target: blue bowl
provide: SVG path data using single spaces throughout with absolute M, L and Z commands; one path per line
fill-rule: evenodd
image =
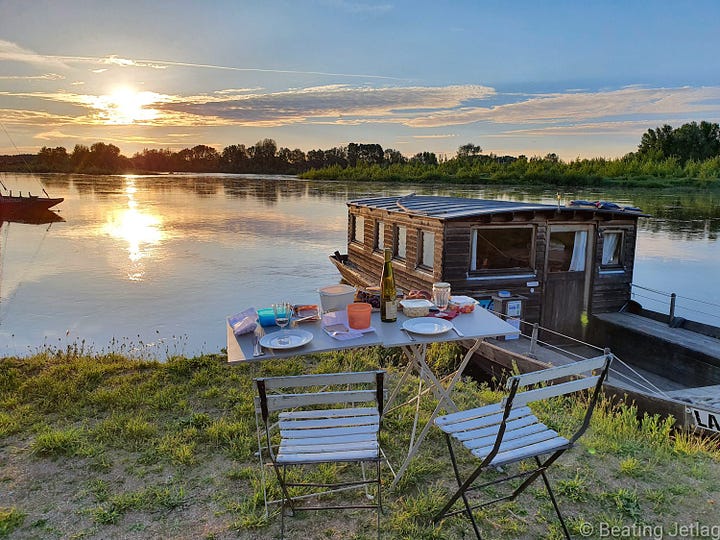
M 263 327 L 274 326 L 276 325 L 276 321 L 273 309 L 271 308 L 262 308 L 257 310 L 258 316 L 258 320 L 259 324 Z

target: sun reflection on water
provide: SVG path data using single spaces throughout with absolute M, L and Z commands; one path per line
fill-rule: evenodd
M 135 281 L 142 281 L 145 271 L 144 259 L 151 253 L 152 247 L 158 245 L 165 237 L 160 216 L 143 211 L 139 207 L 135 195 L 137 191 L 133 179 L 128 179 L 124 192 L 127 197 L 127 208 L 118 209 L 109 214 L 103 231 L 113 238 L 127 242 L 128 257 L 130 264 L 128 268 L 128 279 Z

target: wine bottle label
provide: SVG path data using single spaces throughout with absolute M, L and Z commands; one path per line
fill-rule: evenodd
M 397 301 L 388 301 L 385 305 L 385 319 L 397 319 Z

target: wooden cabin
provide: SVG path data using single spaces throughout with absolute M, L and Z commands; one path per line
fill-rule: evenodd
M 624 209 L 612 204 L 603 209 L 591 204 L 562 206 L 505 201 L 414 195 L 368 198 L 348 201 L 348 255 L 335 254 L 331 259 L 347 282 L 360 287 L 378 285 L 383 264 L 383 248 L 388 247 L 394 251 L 393 267 L 397 286 L 401 290 L 418 289 L 430 290 L 434 281 L 448 281 L 454 294 L 475 297 L 485 306 L 494 301 L 496 311 L 499 303 L 498 291 L 510 291 L 512 299 L 521 300 L 523 321 L 540 323 L 544 327 L 580 338 L 587 337 L 590 314 L 620 310 L 630 299 L 638 219 L 642 214 L 636 209 Z

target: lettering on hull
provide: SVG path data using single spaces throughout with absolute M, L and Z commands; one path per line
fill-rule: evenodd
M 702 409 L 688 408 L 687 411 L 691 419 L 691 423 L 695 426 L 703 429 L 720 433 L 720 414 Z

